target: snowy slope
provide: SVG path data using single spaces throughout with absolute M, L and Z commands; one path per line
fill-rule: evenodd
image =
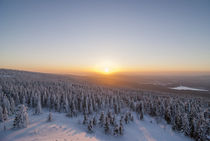
M 69 118 L 65 116 L 65 114 L 53 112 L 53 122 L 47 122 L 48 113 L 47 111 L 39 115 L 33 115 L 32 112 L 29 112 L 30 125 L 26 128 L 20 129 L 11 129 L 12 125 L 13 119 L 11 119 L 5 123 L 7 127 L 6 131 L 3 130 L 3 123 L 0 123 L 0 141 L 100 141 L 157 141 L 191 141 L 191 139 L 181 134 L 172 131 L 170 126 L 162 122 L 158 124 L 155 120 L 149 117 L 145 116 L 143 122 L 135 118 L 133 123 L 126 125 L 124 135 L 122 136 L 115 136 L 107 135 L 103 133 L 103 129 L 99 128 L 94 129 L 94 133 L 87 133 L 87 129 L 81 124 L 82 118 Z

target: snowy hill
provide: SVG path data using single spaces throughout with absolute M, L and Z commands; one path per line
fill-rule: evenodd
M 191 141 L 191 139 L 179 133 L 175 133 L 170 126 L 164 123 L 158 123 L 152 118 L 146 117 L 142 122 L 135 118 L 134 122 L 129 125 L 126 129 L 124 136 L 115 136 L 107 135 L 103 134 L 103 131 L 100 131 L 100 128 L 96 128 L 93 133 L 88 133 L 86 128 L 83 127 L 82 123 L 78 124 L 79 120 L 81 122 L 83 118 L 69 118 L 65 116 L 65 114 L 54 112 L 52 113 L 53 121 L 51 122 L 47 122 L 48 111 L 47 113 L 46 109 L 41 115 L 33 115 L 32 111 L 29 112 L 30 125 L 26 128 L 18 129 L 12 129 L 12 118 L 3 124 L 2 122 L 0 125 L 0 140 L 3 141 L 61 141 L 120 141 L 152 141 Z M 8 125 L 7 126 L 7 130 L 3 131 L 4 124 Z

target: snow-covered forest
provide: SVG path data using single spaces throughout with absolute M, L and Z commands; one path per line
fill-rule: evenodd
M 181 133 L 197 141 L 205 141 L 210 140 L 210 101 L 201 97 L 194 97 L 183 95 L 176 95 L 157 92 L 152 92 L 134 89 L 122 88 L 114 88 L 90 84 L 74 79 L 69 79 L 64 76 L 18 71 L 0 70 L 0 122 L 3 123 L 7 121 L 9 117 L 14 116 L 13 128 L 17 129 L 22 128 L 26 128 L 30 124 L 29 119 L 28 110 L 32 110 L 34 115 L 38 116 L 43 114 L 43 112 L 49 111 L 47 121 L 50 122 L 54 119 L 52 112 L 64 113 L 67 117 L 72 118 L 81 117 L 82 120 L 80 124 L 84 126 L 88 134 L 94 134 L 96 128 L 100 128 L 104 134 L 111 136 L 115 136 L 119 137 L 124 136 L 126 129 L 129 124 L 133 123 L 135 118 L 141 121 L 144 121 L 146 116 L 152 117 L 157 121 L 165 120 L 171 127 L 174 132 Z M 4 130 L 10 130 L 5 125 Z

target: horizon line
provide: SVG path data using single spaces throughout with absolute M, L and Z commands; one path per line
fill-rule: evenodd
M 5 68 L 1 67 L 0 70 L 4 70 L 21 71 L 29 72 L 40 73 L 52 74 L 61 75 L 71 75 L 86 76 L 99 75 L 106 76 L 123 75 L 133 76 L 150 75 L 173 75 L 177 76 L 178 75 L 183 76 L 196 75 L 194 76 L 201 75 L 210 75 L 210 71 L 177 71 L 122 71 L 116 72 L 109 74 L 104 74 L 99 72 L 89 71 L 71 71 L 59 72 L 51 70 L 52 71 L 46 71 L 31 69 L 12 68 Z

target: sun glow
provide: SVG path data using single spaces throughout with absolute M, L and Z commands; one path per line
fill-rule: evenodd
M 109 74 L 110 72 L 108 67 L 107 66 L 104 70 L 105 75 L 106 74 Z
M 94 66 L 92 70 L 93 71 L 100 74 L 109 75 L 113 74 L 120 71 L 120 67 L 119 66 L 116 62 L 114 64 L 114 62 L 109 60 L 109 62 L 107 59 L 106 61 L 102 61 Z

